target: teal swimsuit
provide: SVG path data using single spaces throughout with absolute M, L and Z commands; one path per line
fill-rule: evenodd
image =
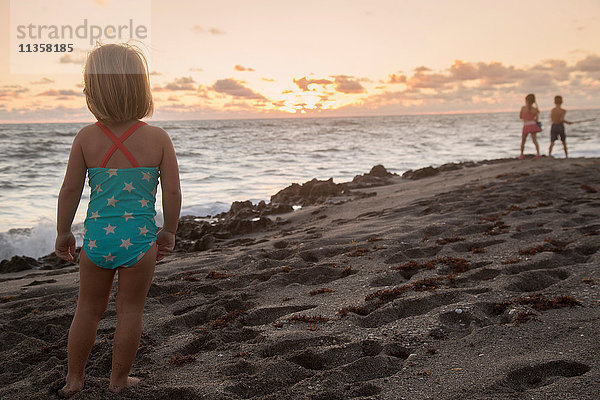
M 103 268 L 112 269 L 131 266 L 141 259 L 154 243 L 156 239 L 157 228 L 154 221 L 156 193 L 159 175 L 159 170 L 155 167 L 140 167 L 123 143 L 134 131 L 146 123 L 139 121 L 118 138 L 105 126 L 99 122 L 95 123 L 114 143 L 103 159 L 101 166 L 88 169 L 89 183 L 91 190 L 86 219 L 84 223 L 84 238 L 83 245 L 87 256 L 95 264 Z M 116 169 L 109 169 L 105 166 L 118 147 L 131 163 L 134 168 Z

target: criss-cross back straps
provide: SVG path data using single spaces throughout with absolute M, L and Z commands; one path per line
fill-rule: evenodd
M 129 128 L 128 128 L 126 132 L 118 138 L 104 125 L 99 121 L 95 123 L 114 143 L 112 147 L 108 150 L 100 166 L 101 167 L 105 167 L 107 163 L 117 149 L 118 147 L 121 151 L 135 168 L 139 167 L 139 165 L 133 156 L 123 143 L 124 141 L 140 127 L 147 124 L 145 122 L 139 121 Z

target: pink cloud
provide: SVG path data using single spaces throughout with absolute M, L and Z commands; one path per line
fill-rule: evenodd
M 591 55 L 576 63 L 574 69 L 575 71 L 590 72 L 600 72 L 600 56 L 595 55 Z
M 153 88 L 154 91 L 191 91 L 196 90 L 195 81 L 192 77 L 183 77 L 179 78 L 176 78 L 171 82 L 168 83 L 162 87 L 158 86 Z
M 34 81 L 30 82 L 30 84 L 37 85 L 45 84 L 54 83 L 55 81 L 49 78 L 45 77 L 43 77 L 38 81 Z
M 309 85 L 324 85 L 322 86 L 333 84 L 334 82 L 330 80 L 326 79 L 311 79 L 309 80 L 305 77 L 298 79 L 293 79 L 294 84 L 295 84 L 303 91 L 310 91 Z
M 397 73 L 399 74 L 390 74 L 387 83 L 393 84 L 397 84 L 406 83 L 407 77 L 403 74 Z
M 231 78 L 218 80 L 210 87 L 213 91 L 229 95 L 233 97 L 240 98 L 250 99 L 255 100 L 267 100 L 264 96 L 243 85 L 242 83 Z
M 1 87 L 0 88 L 0 98 L 4 99 L 5 98 L 11 99 L 12 98 L 18 98 L 23 97 L 20 95 L 29 91 L 29 89 L 24 87 L 20 85 L 5 85 Z
M 353 94 L 362 93 L 366 91 L 364 87 L 359 83 L 357 79 L 351 76 L 341 75 L 334 76 L 336 85 L 335 89 L 336 91 L 347 94 Z
M 244 72 L 251 72 L 255 71 L 254 69 L 249 67 L 245 67 L 241 65 L 235 65 L 234 68 L 234 70 Z
M 81 92 L 76 91 L 72 90 L 57 90 L 51 89 L 37 94 L 37 96 L 45 96 L 56 97 L 60 99 L 64 99 L 68 97 L 75 96 L 83 96 L 83 93 Z

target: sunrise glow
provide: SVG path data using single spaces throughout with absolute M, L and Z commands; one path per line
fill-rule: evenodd
M 149 31 L 151 43 L 142 45 L 148 58 L 156 107 L 155 119 L 269 118 L 274 117 L 376 115 L 500 111 L 511 111 L 518 107 L 525 93 L 537 92 L 542 108 L 549 106 L 552 95 L 562 93 L 571 108 L 595 108 L 600 90 L 600 4 L 596 1 L 578 1 L 565 10 L 561 1 L 508 1 L 501 10 L 491 3 L 465 0 L 456 2 L 383 0 L 367 3 L 359 1 L 303 2 L 240 2 L 234 7 L 208 2 L 176 0 L 169 2 L 151 1 Z M 0 44 L 4 56 L 0 71 L 0 122 L 45 121 L 85 121 L 90 119 L 82 92 L 82 71 L 86 52 L 78 50 L 65 54 L 45 69 L 62 73 L 21 73 L 9 70 L 9 56 L 14 50 L 8 42 L 9 35 L 1 35 Z M 540 22 L 531 33 L 522 30 L 522 15 L 534 14 Z M 87 0 L 86 6 L 105 11 L 115 2 Z M 5 28 L 9 26 L 9 0 L 0 3 Z M 109 27 L 102 32 L 114 35 L 117 28 Z

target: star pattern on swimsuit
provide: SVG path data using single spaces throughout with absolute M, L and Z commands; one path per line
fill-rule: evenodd
M 116 203 L 119 201 L 114 198 L 114 194 L 112 197 L 107 200 L 108 201 L 107 206 L 111 206 L 116 207 Z
M 117 176 L 117 169 L 110 169 L 107 171 L 109 175 L 109 177 L 116 176 Z
M 155 187 L 152 192 L 153 196 L 156 196 L 157 191 L 156 188 L 157 187 Z
M 90 240 L 88 244 L 88 247 L 91 249 L 99 247 L 96 244 L 96 240 Z
M 123 239 L 121 239 L 121 243 L 120 247 L 125 247 L 126 250 L 128 250 L 130 246 L 134 245 L 131 243 L 129 238 L 125 240 Z
M 146 225 L 143 226 L 145 227 L 138 227 L 139 231 L 140 229 L 139 235 L 147 236 L 145 235 L 150 231 L 148 230 Z
M 150 180 L 152 177 L 150 173 L 142 171 L 143 172 L 141 172 L 143 176 L 142 180 L 150 181 Z
M 135 189 L 133 186 L 133 182 L 127 183 L 125 181 L 125 187 L 123 189 L 124 191 L 128 191 L 130 194 L 132 190 L 136 190 Z
M 93 191 L 97 193 L 101 192 L 102 191 L 101 187 L 102 186 L 98 184 L 98 186 L 97 184 Z
M 106 232 L 106 236 L 107 235 L 110 233 L 115 233 L 114 230 L 117 227 L 115 226 L 111 226 L 110 223 L 105 227 L 103 228 Z
M 94 211 L 90 217 L 90 219 L 92 219 L 96 220 L 100 217 L 99 212 L 100 211 Z
M 132 213 L 125 211 L 122 217 L 125 218 L 125 221 L 128 221 L 128 219 L 133 219 L 134 217 L 133 218 L 133 213 Z
M 108 255 L 102 256 L 104 257 L 106 262 L 113 262 L 116 256 L 112 255 L 111 254 L 110 252 Z
M 137 200 L 141 203 L 141 207 L 148 207 L 148 205 L 149 201 L 147 199 L 143 198 L 141 200 Z

